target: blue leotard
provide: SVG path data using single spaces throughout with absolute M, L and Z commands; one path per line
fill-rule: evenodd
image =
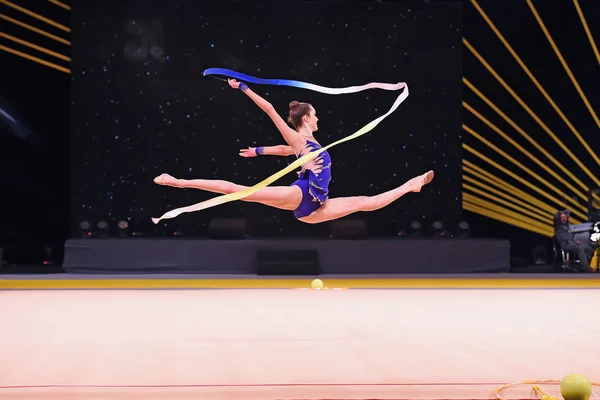
M 302 200 L 300 204 L 294 212 L 295 218 L 301 218 L 309 215 L 323 205 L 328 197 L 331 178 L 331 159 L 328 152 L 324 151 L 318 155 L 315 159 L 305 164 L 296 181 L 292 185 L 298 186 L 302 191 Z M 297 155 L 298 158 L 305 154 L 318 150 L 322 147 L 317 143 L 307 140 L 304 151 Z

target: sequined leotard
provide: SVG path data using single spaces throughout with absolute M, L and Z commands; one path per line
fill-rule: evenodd
M 294 212 L 295 218 L 301 218 L 309 215 L 323 205 L 328 197 L 331 178 L 331 159 L 328 152 L 324 151 L 318 155 L 315 159 L 303 165 L 302 169 L 297 180 L 292 185 L 298 186 L 302 191 L 302 201 L 298 207 Z M 297 155 L 298 158 L 310 152 L 317 151 L 323 147 L 317 143 L 307 140 L 304 151 Z

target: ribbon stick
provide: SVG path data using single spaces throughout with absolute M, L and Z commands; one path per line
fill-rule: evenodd
M 215 68 L 204 70 L 204 76 L 218 74 L 256 84 L 296 87 L 333 95 L 355 93 L 370 89 L 379 89 L 393 91 L 404 89 L 397 98 L 388 112 L 372 121 L 354 133 L 317 150 L 309 153 L 298 159 L 283 169 L 251 187 L 241 191 L 216 197 L 203 202 L 169 211 L 159 218 L 151 218 L 156 225 L 160 220 L 174 218 L 183 213 L 198 211 L 245 198 L 268 186 L 289 173 L 297 169 L 307 162 L 314 159 L 321 153 L 337 145 L 357 138 L 371 131 L 384 119 L 394 112 L 409 95 L 408 86 L 402 82 L 394 84 L 373 82 L 364 85 L 339 88 L 331 88 L 294 80 L 274 79 L 263 79 L 250 76 L 231 70 Z

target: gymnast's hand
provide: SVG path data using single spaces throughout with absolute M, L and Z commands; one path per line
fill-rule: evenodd
M 254 147 L 250 147 L 246 149 L 240 149 L 240 151 L 239 155 L 246 158 L 255 157 L 257 156 L 256 151 Z
M 240 82 L 238 82 L 234 79 L 228 79 L 228 82 L 231 87 L 235 89 L 238 89 L 240 84 Z

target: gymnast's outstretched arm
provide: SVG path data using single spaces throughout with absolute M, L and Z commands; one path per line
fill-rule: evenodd
M 254 92 L 244 84 L 238 82 L 234 79 L 229 79 L 228 82 L 232 88 L 239 88 L 243 84 L 242 89 L 247 96 L 269 116 L 276 126 L 289 146 L 293 148 L 295 153 L 300 153 L 305 145 L 304 141 L 296 131 L 290 128 L 287 124 L 276 111 L 273 105 Z
M 246 158 L 251 157 L 255 157 L 258 155 L 288 156 L 296 154 L 291 146 L 281 145 L 275 146 L 269 146 L 253 147 L 249 147 L 245 149 L 240 149 L 239 155 Z

